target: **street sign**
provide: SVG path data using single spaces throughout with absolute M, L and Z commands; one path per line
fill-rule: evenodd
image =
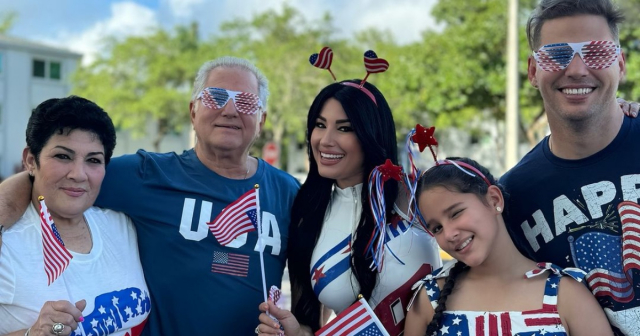
M 262 149 L 262 158 L 268 163 L 273 166 L 275 166 L 278 164 L 280 156 L 280 151 L 278 147 L 275 142 L 270 141 L 265 144 Z

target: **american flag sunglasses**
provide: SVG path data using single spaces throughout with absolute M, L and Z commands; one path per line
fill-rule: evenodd
M 616 60 L 621 51 L 620 47 L 611 41 L 585 41 L 587 42 L 567 43 L 559 43 L 542 46 L 539 50 L 533 52 L 533 56 L 540 67 L 545 71 L 554 72 L 564 70 L 571 62 L 576 54 L 580 55 L 585 65 L 594 70 L 599 70 L 609 68 Z
M 262 109 L 262 103 L 259 97 L 255 94 L 246 92 L 227 90 L 227 89 L 212 87 L 207 87 L 200 92 L 197 98 L 201 100 L 204 106 L 213 109 L 220 109 L 226 105 L 231 98 L 233 101 L 236 109 L 239 113 L 250 114 L 256 114 L 261 107 Z

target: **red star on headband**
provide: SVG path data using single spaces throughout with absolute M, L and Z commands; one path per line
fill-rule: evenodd
M 390 179 L 393 178 L 394 180 L 401 181 L 402 167 L 394 165 L 391 161 L 390 159 L 387 159 L 384 165 L 378 166 L 378 169 L 382 175 L 382 181 L 385 182 Z
M 438 143 L 434 135 L 435 128 L 434 126 L 426 128 L 419 124 L 417 124 L 415 128 L 415 134 L 411 138 L 414 143 L 418 144 L 421 153 L 427 146 L 438 146 Z

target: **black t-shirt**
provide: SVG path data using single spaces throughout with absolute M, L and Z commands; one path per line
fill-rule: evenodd
M 640 120 L 625 117 L 619 133 L 607 147 L 592 156 L 578 160 L 567 160 L 556 157 L 549 149 L 547 136 L 512 169 L 499 180 L 509 195 L 505 220 L 516 245 L 526 255 L 537 261 L 553 263 L 562 267 L 577 267 L 587 272 L 587 284 L 607 313 L 611 323 L 626 334 L 633 334 L 640 330 L 640 205 Z

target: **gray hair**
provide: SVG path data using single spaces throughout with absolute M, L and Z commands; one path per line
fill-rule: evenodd
M 624 19 L 622 12 L 613 4 L 611 0 L 541 0 L 538 5 L 532 13 L 527 23 L 526 31 L 529 45 L 532 51 L 537 50 L 540 46 L 540 36 L 542 27 L 546 21 L 558 18 L 580 15 L 592 15 L 601 16 L 605 18 L 616 43 L 619 43 L 619 33 L 618 26 Z
M 230 68 L 236 68 L 244 70 L 253 74 L 257 78 L 258 84 L 258 95 L 263 105 L 258 116 L 260 117 L 262 113 L 266 110 L 267 102 L 269 95 L 268 81 L 265 75 L 252 63 L 245 59 L 229 56 L 224 56 L 204 63 L 199 69 L 194 82 L 191 101 L 195 102 L 199 93 L 205 88 L 206 82 L 210 72 L 217 67 Z

